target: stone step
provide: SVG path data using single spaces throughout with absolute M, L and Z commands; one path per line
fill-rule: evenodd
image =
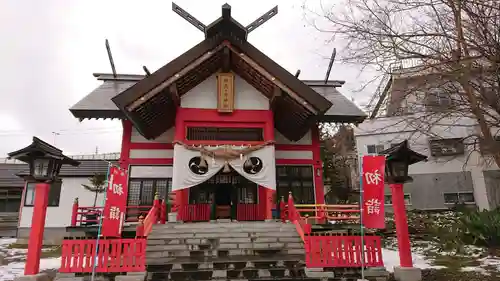
M 268 278 L 279 279 L 288 277 L 291 278 L 302 278 L 306 277 L 304 268 L 291 269 L 285 268 L 280 268 L 258 269 L 252 268 L 250 269 L 244 268 L 242 269 L 212 270 L 192 270 L 194 271 L 180 269 L 175 271 L 165 272 L 147 272 L 152 274 L 152 280 L 159 280 L 159 278 L 154 275 L 159 275 L 167 280 L 179 281 L 184 280 L 215 280 L 240 279 L 257 279 Z
M 213 245 L 229 243 L 231 244 L 238 243 L 271 243 L 275 242 L 290 243 L 302 243 L 302 239 L 297 235 L 297 237 L 255 237 L 233 238 L 214 238 L 210 239 L 202 238 L 171 239 L 147 239 L 147 246 L 160 245 L 178 245 L 182 244 L 191 245 Z
M 181 229 L 204 228 L 265 228 L 270 229 L 282 226 L 289 227 L 293 227 L 294 225 L 290 223 L 274 222 L 223 222 L 225 223 L 217 222 L 199 222 L 197 223 L 178 223 L 156 224 L 155 223 L 154 228 L 162 228 Z
M 218 250 L 206 250 L 192 251 L 188 250 L 168 251 L 157 251 L 153 252 L 149 251 L 146 254 L 146 265 L 158 258 L 177 257 L 201 257 L 234 256 L 268 256 L 274 254 L 285 254 L 300 255 L 304 255 L 305 251 L 303 248 L 299 249 L 293 249 L 280 248 L 276 249 L 240 249 Z
M 220 266 L 226 266 L 232 264 L 237 268 L 250 267 L 259 267 L 260 264 L 272 263 L 276 266 L 284 266 L 288 267 L 303 263 L 305 257 L 304 253 L 297 255 L 287 255 L 281 254 L 257 256 L 227 256 L 189 257 L 178 257 L 160 258 L 153 260 L 148 264 L 148 268 L 156 266 L 166 266 L 176 264 L 186 265 L 193 264 L 198 264 L 201 266 L 211 266 L 216 269 Z
M 161 252 L 167 251 L 169 252 L 182 251 L 217 250 L 243 249 L 266 250 L 296 249 L 304 249 L 303 243 L 286 243 L 278 242 L 268 243 L 265 242 L 261 243 L 223 243 L 200 245 L 184 244 L 170 245 L 148 245 L 146 249 L 147 253 L 160 251 Z
M 298 237 L 296 230 L 290 231 L 275 231 L 259 232 L 255 232 L 252 230 L 243 232 L 233 231 L 209 232 L 196 232 L 174 233 L 164 232 L 157 230 L 153 230 L 147 239 L 158 239 L 195 238 L 229 238 L 266 237 Z
M 278 232 L 296 232 L 295 228 L 283 227 L 278 227 L 266 229 L 267 228 L 254 228 L 250 227 L 240 228 L 199 228 L 183 229 L 163 228 L 154 228 L 153 233 L 175 234 L 188 233 L 223 233 L 227 232 L 236 233 L 246 232 L 251 233 L 257 233 Z

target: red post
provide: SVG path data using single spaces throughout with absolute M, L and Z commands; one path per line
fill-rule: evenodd
M 293 222 L 296 218 L 295 217 L 296 213 L 294 204 L 293 199 L 292 193 L 290 192 L 289 191 L 288 204 L 288 218 L 290 222 Z
M 71 226 L 75 227 L 77 224 L 78 211 L 79 205 L 78 198 L 75 198 L 74 201 L 72 209 Z
M 136 238 L 139 237 L 143 237 L 144 235 L 144 216 L 142 215 L 140 215 L 138 221 L 138 225 L 136 227 Z
M 159 193 L 157 191 L 154 198 L 153 207 L 156 211 L 155 224 L 158 223 L 158 222 L 160 218 L 159 213 L 161 210 L 161 205 L 159 197 Z
M 286 221 L 286 204 L 284 198 L 284 196 L 281 196 L 280 205 L 279 203 L 280 216 L 283 223 L 287 222 Z
M 35 187 L 35 197 L 29 243 L 28 241 L 28 249 L 26 262 L 25 267 L 24 275 L 34 275 L 39 273 L 39 268 L 41 252 L 43 243 L 43 239 L 45 222 L 46 214 L 48 203 L 50 184 L 46 183 L 37 183 Z
M 403 184 L 390 184 L 392 192 L 392 199 L 395 222 L 398 245 L 399 250 L 400 262 L 400 267 L 413 267 L 412 260 L 410 240 L 409 236 L 408 227 L 405 205 L 403 188 Z
M 161 201 L 160 214 L 160 222 L 161 224 L 165 224 L 166 223 L 167 215 L 167 208 L 166 201 L 164 200 Z

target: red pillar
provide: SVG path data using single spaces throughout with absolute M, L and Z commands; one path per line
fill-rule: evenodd
M 35 187 L 35 200 L 34 204 L 31 228 L 28 245 L 28 249 L 26 262 L 24 275 L 33 275 L 39 273 L 39 269 L 40 259 L 43 242 L 44 229 L 48 202 L 50 184 L 46 183 L 37 183 Z
M 274 196 L 276 191 L 268 188 L 263 187 L 265 195 L 264 210 L 264 218 L 265 220 L 269 220 L 272 219 L 272 211 L 274 203 L 273 200 Z
M 71 226 L 75 227 L 77 225 L 78 211 L 79 205 L 78 198 L 75 198 L 72 209 Z M 23 200 L 22 202 L 24 202 Z
M 401 267 L 413 267 L 412 260 L 410 240 L 409 236 L 408 227 L 405 205 L 403 188 L 403 184 L 390 184 L 392 192 L 392 200 L 394 215 L 396 230 Z

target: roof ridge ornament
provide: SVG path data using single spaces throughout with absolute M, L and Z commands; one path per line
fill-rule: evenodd
M 207 26 L 200 21 L 178 5 L 172 2 L 172 10 L 180 16 L 185 20 L 204 33 L 207 38 L 208 36 L 207 30 L 211 27 L 216 23 L 222 20 L 231 20 L 239 25 L 239 23 L 231 17 L 231 6 L 226 2 L 222 7 L 222 16 L 207 27 Z M 270 10 L 262 15 L 245 27 L 241 27 L 247 34 L 254 30 L 265 23 L 273 17 L 278 14 L 278 6 L 275 6 Z

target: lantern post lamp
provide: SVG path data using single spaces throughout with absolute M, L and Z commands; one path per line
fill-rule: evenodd
M 386 156 L 385 171 L 385 178 L 387 183 L 389 183 L 392 193 L 392 200 L 398 245 L 400 261 L 400 267 L 395 269 L 395 277 L 400 277 L 396 280 L 408 281 L 412 280 L 421 280 L 421 270 L 413 268 L 410 242 L 403 187 L 404 183 L 411 182 L 412 178 L 408 174 L 409 166 L 416 163 L 427 160 L 427 156 L 418 153 L 410 149 L 406 140 L 378 154 Z
M 25 162 L 29 165 L 29 175 L 28 180 L 36 182 L 34 197 L 34 204 L 31 228 L 28 245 L 27 257 L 24 275 L 34 275 L 39 273 L 40 256 L 42 247 L 46 214 L 48 204 L 49 190 L 51 183 L 57 180 L 60 169 L 63 164 L 68 164 L 73 166 L 77 166 L 81 163 L 62 154 L 61 150 L 43 141 L 34 136 L 32 143 L 26 147 L 8 154 L 9 159 L 16 159 Z

